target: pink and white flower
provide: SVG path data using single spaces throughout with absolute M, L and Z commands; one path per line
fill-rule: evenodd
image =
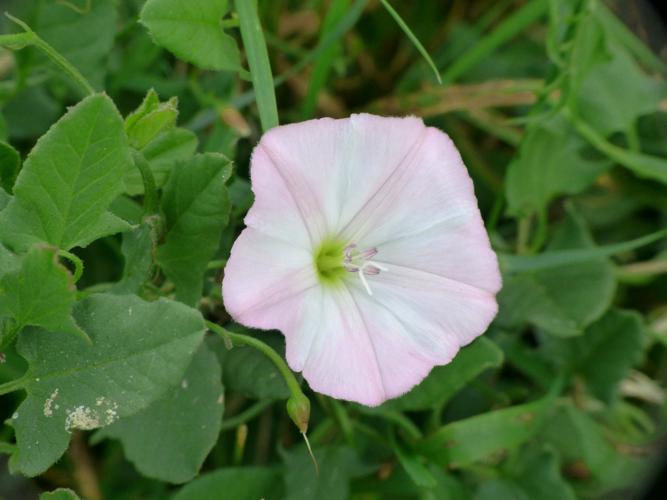
M 496 294 L 502 285 L 498 265 L 481 218 L 471 180 L 458 152 L 448 136 L 414 117 L 388 118 L 363 114 L 337 120 L 326 118 L 278 127 L 266 133 L 254 150 L 251 162 L 251 178 L 255 201 L 245 219 L 246 227 L 233 246 L 223 282 L 224 305 L 235 320 L 253 328 L 280 330 L 285 335 L 287 360 L 292 370 L 301 371 L 314 391 L 372 406 L 405 393 L 424 378 L 434 366 L 449 363 L 460 349 L 485 331 L 497 312 Z

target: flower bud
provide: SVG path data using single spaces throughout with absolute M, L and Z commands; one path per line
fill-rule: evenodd
M 307 432 L 310 414 L 310 402 L 306 396 L 301 393 L 290 396 L 287 402 L 287 413 L 303 435 Z

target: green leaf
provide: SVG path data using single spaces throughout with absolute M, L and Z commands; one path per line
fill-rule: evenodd
M 80 500 L 80 497 L 73 491 L 69 489 L 64 488 L 60 488 L 53 491 L 40 494 L 39 500 Z
M 0 236 L 4 242 L 17 249 L 25 249 L 35 242 L 46 242 L 65 250 L 78 246 L 84 246 L 93 240 L 129 228 L 126 223 L 107 212 L 107 207 L 122 190 L 122 175 L 131 163 L 122 120 L 113 103 L 107 96 L 101 94 L 88 97 L 72 108 L 39 140 L 27 158 L 14 187 L 14 198 L 0 214 L 0 227 L 4 228 Z
M 119 439 L 122 443 L 126 456 L 144 476 L 172 483 L 185 483 L 196 476 L 206 457 L 217 441 L 223 412 L 223 391 L 220 366 L 216 356 L 203 344 L 192 361 L 181 382 L 160 399 L 144 410 L 132 416 L 124 418 L 100 431 L 100 436 Z
M 576 496 L 571 487 L 561 475 L 558 457 L 553 448 L 549 447 L 526 446 L 517 460 L 513 460 L 505 469 L 502 476 L 485 481 L 481 485 L 475 495 L 475 500 L 515 500 L 519 498 L 527 500 L 535 499 L 552 500 L 576 500 Z
M 429 375 L 417 386 L 405 395 L 385 404 L 387 407 L 400 410 L 421 410 L 444 404 L 468 383 L 489 368 L 497 368 L 503 364 L 503 353 L 493 342 L 485 337 L 480 337 L 471 344 L 463 348 L 449 364 L 442 366 L 435 367 Z
M 14 183 L 20 169 L 21 161 L 20 154 L 10 145 L 4 142 L 0 142 L 0 188 L 10 193 L 12 192 Z
M 190 131 L 179 127 L 162 133 L 141 150 L 144 157 L 148 161 L 156 183 L 157 188 L 162 187 L 166 182 L 175 164 L 190 160 L 197 148 L 198 143 L 196 135 Z M 133 196 L 144 193 L 144 185 L 138 169 L 134 168 L 125 173 L 124 177 L 125 189 L 128 194 Z
M 474 500 L 530 500 L 521 489 L 519 485 L 511 481 L 500 478 L 493 478 L 482 483 L 475 493 Z
M 51 125 L 58 119 L 62 112 L 63 108 L 47 91 L 43 85 L 38 87 L 27 87 L 17 93 L 14 98 L 4 105 L 2 111 L 9 126 L 9 136 L 13 139 L 24 140 L 28 139 L 32 141 L 46 132 Z
M 147 219 L 140 225 L 131 231 L 124 233 L 121 247 L 121 251 L 125 261 L 122 279 L 112 287 L 111 292 L 119 294 L 133 293 L 137 293 L 145 282 L 149 279 L 151 270 L 153 266 L 154 255 L 156 247 L 156 242 L 158 235 L 156 226 L 157 222 L 155 219 Z
M 281 476 L 280 470 L 275 468 L 250 466 L 236 467 L 223 468 L 207 474 L 193 481 L 179 491 L 173 496 L 171 500 L 221 500 L 225 498 L 237 500 L 256 500 L 261 498 L 267 500 L 275 500 L 282 499 Z
M 570 121 L 576 129 L 591 145 L 614 161 L 631 171 L 639 177 L 658 181 L 667 185 L 667 159 L 622 148 L 606 140 L 603 135 L 598 132 L 583 119 L 570 113 L 566 112 Z
M 60 2 L 44 1 L 40 3 L 36 18 L 32 27 L 37 34 L 55 49 L 82 73 L 85 78 L 97 89 L 103 89 L 108 57 L 112 50 L 117 24 L 116 4 L 112 2 L 90 2 L 90 8 L 79 12 Z
M 394 439 L 392 439 L 392 447 L 400 463 L 417 487 L 430 489 L 433 488 L 437 485 L 437 481 L 426 465 L 421 462 L 418 456 L 411 451 L 406 449 Z
M 610 43 L 605 53 L 607 59 L 593 65 L 583 83 L 578 98 L 577 111 L 580 116 L 585 117 L 587 122 L 605 136 L 615 132 L 627 132 L 640 116 L 654 112 L 659 108 L 659 103 L 665 95 L 665 86 L 644 73 L 639 66 L 623 47 Z M 608 85 L 613 81 L 615 85 Z
M 572 340 L 570 348 L 571 355 L 570 359 L 574 360 L 577 371 L 583 376 L 591 392 L 598 398 L 609 403 L 617 395 L 619 383 L 627 376 L 630 370 L 641 358 L 645 337 L 645 332 L 641 316 L 635 312 L 612 310 L 595 323 L 591 325 L 583 336 Z
M 546 121 L 542 121 L 529 128 L 521 144 L 518 155 L 509 166 L 506 181 L 506 193 L 510 214 L 515 215 L 526 215 L 543 212 L 551 201 L 559 195 L 579 193 L 592 184 L 596 178 L 610 166 L 609 162 L 585 158 L 581 153 L 585 143 L 567 123 L 563 118 L 557 116 Z
M 50 331 L 74 334 L 86 339 L 86 334 L 79 327 L 71 316 L 73 304 L 76 300 L 76 289 L 71 275 L 67 269 L 59 263 L 57 249 L 41 246 L 34 246 L 22 260 L 20 268 L 1 277 L 0 282 L 0 315 L 8 315 L 14 319 L 16 332 L 29 325 L 41 327 Z
M 142 149 L 160 134 L 174 127 L 178 116 L 178 100 L 175 96 L 163 103 L 159 103 L 159 97 L 153 89 L 150 89 L 140 106 L 125 119 L 125 127 L 129 140 L 131 146 L 138 149 Z
M 508 328 L 518 327 L 526 321 L 555 335 L 562 336 L 580 335 L 589 324 L 601 316 L 611 304 L 616 287 L 613 265 L 603 256 L 581 263 L 567 264 L 519 273 L 505 273 L 503 288 L 498 296 L 500 308 L 497 320 L 499 324 Z M 555 231 L 553 239 L 544 255 L 548 255 L 552 251 L 574 248 L 592 248 L 594 244 L 583 220 L 576 214 L 572 208 L 568 207 L 568 216 L 564 223 Z
M 208 263 L 212 258 L 218 248 L 222 231 L 229 220 L 230 204 L 225 184 L 230 177 L 232 169 L 231 162 L 222 155 L 214 153 L 205 153 L 194 157 L 191 162 L 177 164 L 165 188 L 161 203 L 161 207 L 165 217 L 165 242 L 158 249 L 157 258 L 160 265 L 169 279 L 173 281 L 176 287 L 176 297 L 187 304 L 195 304 L 202 294 L 203 278 Z
M 532 438 L 536 434 L 553 403 L 553 398 L 549 396 L 537 401 L 500 410 L 492 411 L 448 424 L 415 445 L 417 451 L 438 464 L 453 467 L 464 467 L 469 466 L 493 454 L 515 448 Z
M 525 493 L 528 499 L 537 498 L 544 500 L 575 500 L 577 497 L 570 486 L 561 475 L 557 453 L 550 447 L 544 447 L 538 451 L 531 449 L 521 455 L 519 462 L 515 464 L 513 474 L 516 483 Z
M 140 20 L 148 29 L 155 42 L 171 51 L 179 58 L 192 63 L 204 69 L 237 71 L 240 67 L 240 58 L 235 39 L 223 32 L 221 22 L 228 9 L 228 0 L 192 0 L 185 2 L 178 0 L 148 0 L 141 11 Z
M 253 348 L 245 346 L 236 346 L 228 350 L 217 336 L 213 345 L 223 368 L 223 381 L 226 389 L 257 399 L 286 399 L 291 395 L 283 378 L 273 362 L 260 352 Z M 283 356 L 285 350 L 284 343 L 280 335 L 265 333 L 262 333 L 260 339 Z
M 579 498 L 602 498 L 605 492 L 642 483 L 645 476 L 649 470 L 645 461 L 627 454 L 619 453 L 607 436 L 606 430 L 588 415 L 570 404 L 564 404 L 548 419 L 539 437 L 540 441 L 550 444 L 561 456 L 561 468 L 565 470 L 576 470 L 576 487 Z
M 72 337 L 49 332 L 27 331 L 19 337 L 17 350 L 30 364 L 24 386 L 28 394 L 10 421 L 15 430 L 18 449 L 9 462 L 13 470 L 29 476 L 38 475 L 55 463 L 67 448 L 71 432 L 75 429 L 88 430 L 105 426 L 142 410 L 161 397 L 172 387 L 181 382 L 184 373 L 203 338 L 205 326 L 199 312 L 179 303 L 163 299 L 148 304 L 136 296 L 92 295 L 74 307 L 74 319 L 90 335 L 92 346 Z
M 341 446 L 317 447 L 312 450 L 319 464 L 319 475 L 306 448 L 302 445 L 283 453 L 283 459 L 285 466 L 284 480 L 286 489 L 285 500 L 345 500 L 349 498 L 349 483 L 352 478 L 364 473 L 364 468 L 357 455 L 353 449 Z

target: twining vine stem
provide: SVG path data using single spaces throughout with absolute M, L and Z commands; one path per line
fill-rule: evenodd
M 26 23 L 5 12 L 5 16 L 21 27 L 24 31 L 21 37 L 14 35 L 14 44 L 20 43 L 20 45 L 33 45 L 41 50 L 57 65 L 75 81 L 87 95 L 91 95 L 95 94 L 95 90 L 92 86 L 76 67 L 72 65 L 69 61 L 50 45 L 36 34 Z

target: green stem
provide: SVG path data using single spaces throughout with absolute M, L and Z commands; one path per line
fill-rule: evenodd
M 272 405 L 275 401 L 273 400 L 260 400 L 242 412 L 223 421 L 220 427 L 221 432 L 222 431 L 233 429 L 252 420 L 263 412 L 268 407 Z
M 224 268 L 228 260 L 224 259 L 220 259 L 218 260 L 214 260 L 210 261 L 207 265 L 207 269 L 210 270 L 215 269 L 219 269 Z
M 352 423 L 345 407 L 337 400 L 329 398 L 334 416 L 338 423 L 348 444 L 351 446 L 355 446 L 355 441 Z
M 315 112 L 318 98 L 321 91 L 325 86 L 335 60 L 341 52 L 341 48 L 338 44 L 329 47 L 318 57 L 313 66 L 312 71 L 309 77 L 308 88 L 301 107 L 301 119 L 305 120 L 312 117 Z M 328 10 L 320 28 L 319 46 L 327 35 L 328 36 L 339 20 L 344 17 L 350 6 L 350 0 L 332 0 L 329 5 Z
M 62 249 L 58 251 L 58 255 L 66 259 L 72 263 L 75 267 L 73 279 L 74 283 L 78 282 L 82 275 L 84 270 L 84 266 L 83 262 L 79 257 L 72 253 L 68 251 Z
M 151 169 L 149 164 L 141 152 L 133 149 L 132 154 L 133 162 L 140 172 L 144 188 L 144 208 L 146 215 L 152 215 L 157 213 L 158 208 L 156 183 Z
M 32 45 L 35 40 L 33 33 L 29 33 L 23 32 L 24 33 L 8 34 L 0 35 L 0 47 L 6 47 L 10 49 L 19 49 L 24 47 L 28 45 Z
M 246 345 L 254 348 L 261 352 L 271 360 L 279 371 L 286 383 L 291 394 L 297 397 L 304 397 L 299 384 L 296 378 L 283 359 L 278 353 L 265 343 L 253 337 L 232 332 L 210 321 L 206 321 L 208 328 L 222 337 L 230 339 L 233 343 L 241 345 Z
M 516 248 L 516 253 L 520 255 L 526 253 L 528 249 L 528 243 L 530 238 L 530 234 L 532 221 L 532 217 L 527 216 L 521 218 L 518 223 L 518 230 Z
M 392 422 L 396 424 L 405 431 L 407 435 L 414 439 L 419 439 L 424 436 L 420 430 L 412 421 L 412 420 L 401 413 L 393 410 L 385 410 L 383 409 L 379 410 L 362 406 L 357 407 L 360 412 L 370 416 L 379 417 Z
M 4 395 L 24 388 L 29 378 L 27 374 L 17 379 L 13 380 L 0 385 L 0 395 Z
M 326 437 L 328 437 L 332 432 L 336 430 L 336 423 L 334 417 L 327 417 L 319 423 L 311 433 L 311 438 L 312 442 L 316 444 L 320 444 L 324 443 Z
M 533 240 L 528 250 L 528 253 L 538 253 L 546 241 L 548 233 L 548 217 L 546 209 L 542 208 L 538 214 L 536 230 L 534 235 Z
M 411 438 L 416 439 L 420 439 L 423 437 L 422 433 L 418 427 L 407 417 L 401 413 L 393 411 L 389 411 L 382 414 L 382 416 L 388 420 L 392 421 L 405 431 Z
M 662 239 L 667 238 L 667 227 L 655 232 L 629 241 L 608 245 L 577 249 L 550 251 L 535 255 L 520 256 L 498 253 L 501 266 L 506 273 L 515 273 L 535 271 L 590 261 L 596 259 L 613 256 L 617 254 L 634 250 Z
M 662 158 L 625 149 L 615 145 L 608 141 L 592 127 L 568 108 L 563 108 L 562 113 L 574 127 L 580 135 L 586 139 L 593 147 L 613 160 L 640 176 L 656 180 L 667 184 L 667 162 Z
M 261 122 L 263 130 L 267 131 L 279 124 L 278 114 L 272 73 L 266 44 L 258 14 L 256 0 L 236 0 L 235 3 L 237 12 L 239 16 L 241 34 L 246 53 L 256 97 Z
M 625 133 L 626 141 L 627 139 L 629 149 L 634 152 L 640 152 L 641 148 L 640 140 L 636 125 L 636 122 L 632 122 L 629 126 Z
M 24 22 L 19 19 L 12 16 L 8 13 L 4 13 L 8 18 L 23 28 L 26 34 L 30 35 L 30 43 L 40 49 L 57 65 L 75 81 L 87 95 L 95 94 L 95 90 L 83 75 L 63 56 L 55 49 L 40 37 Z
M 302 71 L 307 65 L 316 60 L 327 50 L 340 40 L 356 23 L 360 17 L 368 1 L 369 0 L 355 0 L 353 4 L 344 16 L 335 25 L 327 35 L 323 36 L 318 45 L 296 64 L 277 77 L 274 82 L 274 86 L 278 87 L 286 81 Z M 254 91 L 248 91 L 232 99 L 230 104 L 239 109 L 252 103 L 256 97 Z

